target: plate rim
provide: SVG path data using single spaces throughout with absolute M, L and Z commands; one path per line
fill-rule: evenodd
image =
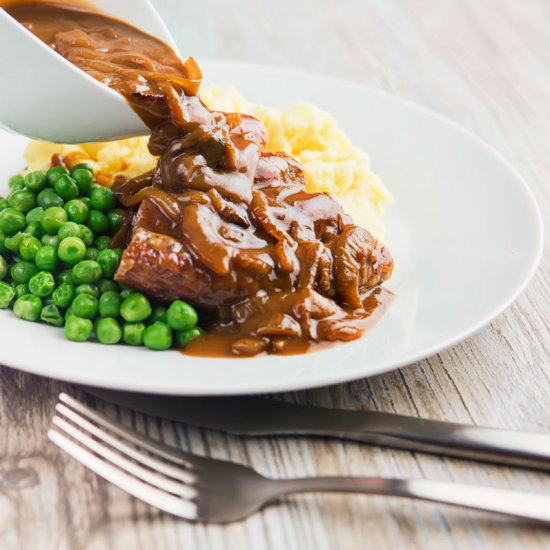
M 384 90 L 380 90 L 348 78 L 339 77 L 296 68 L 276 65 L 204 58 L 200 60 L 203 66 L 216 66 L 238 65 L 242 68 L 250 68 L 256 70 L 282 72 L 286 75 L 322 79 L 336 85 L 350 86 L 365 93 L 399 103 L 436 120 L 474 142 L 504 167 L 513 177 L 527 199 L 527 203 L 533 215 L 532 221 L 537 235 L 537 247 L 529 266 L 520 282 L 500 305 L 459 333 L 426 348 L 409 353 L 389 365 L 387 361 L 370 364 L 368 375 L 361 371 L 361 365 L 351 370 L 323 373 L 322 379 L 312 376 L 310 381 L 296 380 L 280 380 L 266 388 L 265 379 L 251 379 L 239 382 L 238 387 L 213 387 L 207 390 L 203 384 L 194 385 L 191 379 L 185 389 L 170 387 L 170 381 L 150 387 L 146 392 L 161 395 L 237 395 L 294 391 L 333 385 L 370 377 L 401 368 L 423 359 L 428 358 L 461 342 L 484 328 L 511 306 L 530 284 L 541 262 L 544 249 L 545 235 L 542 213 L 535 194 L 522 174 L 498 149 L 455 121 L 440 113 L 412 100 Z M 65 376 L 57 377 L 53 374 L 45 374 L 40 368 L 15 360 L 4 366 L 45 377 L 72 383 L 137 392 L 144 392 L 143 384 L 137 383 L 131 378 L 123 385 L 101 385 L 93 376 L 93 372 L 88 375 L 77 369 L 73 372 L 82 374 L 77 377 Z

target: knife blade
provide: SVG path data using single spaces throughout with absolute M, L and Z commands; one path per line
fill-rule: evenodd
M 361 411 L 333 409 L 301 405 L 257 397 L 188 397 L 141 394 L 86 387 L 84 391 L 105 401 L 146 414 L 199 427 L 232 433 L 237 435 L 254 437 L 279 435 L 332 437 L 383 446 L 462 458 L 493 462 L 503 465 L 550 470 L 550 435 L 490 428 L 373 411 Z

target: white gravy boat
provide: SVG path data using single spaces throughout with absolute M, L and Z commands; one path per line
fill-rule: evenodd
M 148 134 L 148 129 L 122 96 L 83 72 L 43 43 L 14 19 L 3 8 L 0 0 L 0 72 L 3 81 L 0 87 L 0 126 L 9 131 L 37 139 L 63 143 L 77 143 L 112 140 L 127 137 Z M 129 23 L 160 39 L 178 51 L 173 39 L 161 18 L 148 0 L 95 0 L 94 5 L 104 12 Z

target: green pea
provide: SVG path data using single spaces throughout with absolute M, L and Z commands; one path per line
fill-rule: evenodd
M 118 268 L 120 261 L 120 254 L 116 250 L 110 249 L 100 250 L 97 257 L 97 261 L 100 265 L 104 276 L 110 278 L 114 275 Z
M 90 196 L 92 203 L 94 209 L 104 212 L 106 212 L 114 208 L 116 204 L 116 200 L 113 192 L 110 188 L 97 185 L 92 190 Z
M 9 284 L 4 282 L 0 282 L 0 309 L 7 309 L 16 295 L 15 289 Z
M 8 235 L 13 235 L 18 232 L 23 230 L 27 224 L 24 214 L 18 210 L 12 207 L 9 207 L 0 212 L 0 229 Z
M 6 237 L 4 241 L 5 248 L 10 251 L 18 254 L 22 242 L 26 235 L 23 233 L 19 232 L 14 235 Z
M 34 259 L 37 267 L 41 270 L 53 272 L 57 268 L 58 259 L 57 250 L 53 246 L 47 245 L 39 249 L 36 254 Z
M 50 295 L 53 291 L 55 287 L 55 283 L 54 276 L 50 273 L 45 271 L 41 271 L 31 277 L 28 283 L 29 289 L 31 293 L 37 296 L 41 297 L 45 297 Z
M 38 269 L 34 263 L 26 261 L 21 261 L 16 263 L 11 267 L 10 274 L 12 279 L 16 284 L 23 283 L 28 283 L 32 276 L 38 273 Z
M 98 301 L 95 297 L 88 294 L 78 294 L 74 299 L 71 305 L 71 308 L 75 316 L 89 319 L 93 319 L 97 315 L 98 311 Z
M 29 173 L 25 175 L 24 180 L 25 185 L 28 190 L 33 192 L 38 193 L 45 188 L 47 184 L 46 173 L 45 171 L 35 171 Z
M 9 178 L 8 183 L 9 188 L 11 191 L 15 191 L 23 189 L 25 186 L 24 177 L 20 174 L 15 174 Z
M 66 213 L 64 209 L 60 206 L 54 206 L 46 208 L 44 212 L 41 222 L 43 229 L 49 234 L 57 234 L 62 225 L 66 222 L 68 218 Z
M 141 322 L 139 323 L 125 323 L 122 328 L 122 336 L 125 343 L 129 345 L 136 346 L 141 346 L 143 343 L 143 336 L 145 329 L 145 324 Z
M 53 187 L 56 193 L 63 199 L 67 201 L 74 199 L 78 196 L 79 192 L 79 188 L 75 181 L 68 175 L 64 174 L 58 177 L 54 182 Z
M 143 321 L 152 314 L 152 309 L 151 305 L 147 297 L 140 293 L 135 293 L 123 300 L 120 309 L 120 314 L 125 321 L 130 322 L 138 322 Z
M 81 284 L 76 287 L 76 293 L 77 295 L 84 294 L 88 294 L 96 298 L 97 300 L 99 297 L 99 290 L 98 286 L 94 284 L 84 283 L 85 284 Z
M 75 265 L 83 259 L 86 253 L 86 247 L 82 239 L 75 237 L 68 237 L 61 240 L 57 251 L 59 259 L 71 265 Z M 84 282 L 92 282 L 90 281 L 81 281 Z
M 63 207 L 64 201 L 60 196 L 56 194 L 54 190 L 50 188 L 46 188 L 41 191 L 38 195 L 37 200 L 37 204 L 45 209 L 52 207 Z
M 126 299 L 136 293 L 137 292 L 133 289 L 129 288 L 122 288 L 122 289 L 120 292 L 121 297 L 124 299 Z
M 88 169 L 82 168 L 78 168 L 74 167 L 71 171 L 71 174 L 78 187 L 79 191 L 81 195 L 87 195 L 91 192 L 92 188 L 93 180 L 93 172 Z
M 202 329 L 198 327 L 193 328 L 188 330 L 182 331 L 176 331 L 176 342 L 179 347 L 184 347 L 190 342 L 195 339 L 203 333 Z
M 81 162 L 73 166 L 70 171 L 71 171 L 71 174 L 74 178 L 74 172 L 80 169 L 84 169 L 87 170 L 93 174 L 94 170 L 93 166 L 90 164 L 85 162 Z
M 9 266 L 7 261 L 1 256 L 0 257 L 0 281 L 2 281 L 8 275 L 9 271 Z
M 52 235 L 46 234 L 42 236 L 41 241 L 44 246 L 51 246 L 57 249 L 59 245 L 61 240 L 58 235 Z
M 81 224 L 85 222 L 88 216 L 89 211 L 88 207 L 82 200 L 78 199 L 73 199 L 66 203 L 64 207 L 68 215 L 69 220 L 76 223 Z
M 40 315 L 40 319 L 47 324 L 60 327 L 64 325 L 64 320 L 58 308 L 55 304 L 46 304 L 42 309 Z
M 68 237 L 81 237 L 82 232 L 78 224 L 74 222 L 68 221 L 63 224 L 60 228 L 58 232 L 60 239 L 64 239 Z
M 116 234 L 120 229 L 122 225 L 123 217 L 120 210 L 112 210 L 108 212 L 107 216 L 109 227 L 109 233 L 112 235 Z
M 118 343 L 122 337 L 122 330 L 120 325 L 116 319 L 106 317 L 108 318 L 100 318 L 96 325 L 96 332 L 97 338 L 101 343 L 110 345 Z
M 122 299 L 118 293 L 113 291 L 107 291 L 100 296 L 99 303 L 99 314 L 103 317 L 118 317 L 120 314 L 120 308 L 122 301 Z
M 86 249 L 85 259 L 88 260 L 97 260 L 98 255 L 99 251 L 95 247 L 91 247 Z
M 44 306 L 52 304 L 54 304 L 54 302 L 52 294 L 50 294 L 50 295 L 43 298 L 43 304 Z
M 33 209 L 36 205 L 36 197 L 34 193 L 26 189 L 12 192 L 8 198 L 8 202 L 11 207 L 21 212 L 26 213 Z
M 46 173 L 46 177 L 50 185 L 53 186 L 55 182 L 60 176 L 69 174 L 69 171 L 63 166 L 56 166 L 49 169 Z
M 0 229 L 0 254 L 4 254 L 6 251 L 7 250 L 4 243 L 6 236 L 5 232 Z
M 83 260 L 78 263 L 73 267 L 73 271 L 72 273 L 75 284 L 88 283 L 93 283 L 98 282 L 102 275 L 102 269 L 98 262 L 91 260 Z
M 92 246 L 94 239 L 94 235 L 91 229 L 85 225 L 81 224 L 79 224 L 82 233 L 81 238 L 86 246 L 87 247 Z
M 33 208 L 27 212 L 26 217 L 26 219 L 27 223 L 36 222 L 40 222 L 42 218 L 44 212 L 44 208 L 39 206 Z
M 82 196 L 77 200 L 79 200 L 85 204 L 88 209 L 88 212 L 93 209 L 91 198 L 87 197 L 82 197 Z
M 3 209 L 4 210 L 9 207 L 9 204 L 7 200 L 8 199 L 0 198 L 0 213 Z
M 144 345 L 149 349 L 159 351 L 169 349 L 172 345 L 172 331 L 167 324 L 159 321 L 157 321 L 145 329 L 143 336 Z
M 44 234 L 44 231 L 40 222 L 38 222 L 34 221 L 27 224 L 27 225 L 23 231 L 24 234 L 30 235 L 37 238 L 37 239 L 41 239 Z
M 38 251 L 42 248 L 42 244 L 36 237 L 30 236 L 24 236 L 21 242 L 19 250 L 19 254 L 23 260 L 27 261 L 31 261 L 35 260 L 36 255 Z
M 194 308 L 186 302 L 180 300 L 176 300 L 169 305 L 167 312 L 167 322 L 170 327 L 175 330 L 184 331 L 194 328 L 198 320 L 198 315 Z
M 27 294 L 20 297 L 16 300 L 13 309 L 14 313 L 18 318 L 33 322 L 39 319 L 42 306 L 42 302 L 40 297 L 31 294 Z
M 74 283 L 73 279 L 72 278 L 72 268 L 70 269 L 64 269 L 60 271 L 56 274 L 56 280 L 58 284 L 60 284 L 64 282 L 73 283 Z
M 94 242 L 94 246 L 99 250 L 101 251 L 106 249 L 110 246 L 111 240 L 111 238 L 107 236 L 101 236 L 96 238 Z
M 167 308 L 163 306 L 159 306 L 154 309 L 152 314 L 149 320 L 150 322 L 161 321 L 166 323 L 167 321 Z
M 74 284 L 67 282 L 63 282 L 54 290 L 52 295 L 54 303 L 59 307 L 64 308 L 69 307 L 74 299 L 76 295 L 76 290 Z
M 91 320 L 77 317 L 72 314 L 66 317 L 64 332 L 67 339 L 71 341 L 80 342 L 86 341 L 91 337 L 93 329 L 93 324 Z
M 108 228 L 108 220 L 105 214 L 98 210 L 91 210 L 88 215 L 87 224 L 92 231 L 97 234 L 101 234 L 106 232 Z
M 14 288 L 16 294 L 16 298 L 18 298 L 24 295 L 29 294 L 30 294 L 30 291 L 28 285 L 24 283 L 20 283 L 22 284 L 17 284 Z
M 114 292 L 118 292 L 119 288 L 118 284 L 114 281 L 107 279 L 101 279 L 98 283 L 98 287 L 101 294 L 111 291 Z

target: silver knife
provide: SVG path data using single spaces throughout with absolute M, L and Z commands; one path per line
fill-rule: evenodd
M 345 439 L 377 445 L 530 468 L 550 470 L 550 435 L 543 434 L 504 430 L 426 419 L 382 412 L 342 410 L 299 405 L 255 397 L 186 397 L 140 394 L 87 387 L 82 389 L 100 399 L 147 414 L 200 427 L 246 436 L 307 435 Z

